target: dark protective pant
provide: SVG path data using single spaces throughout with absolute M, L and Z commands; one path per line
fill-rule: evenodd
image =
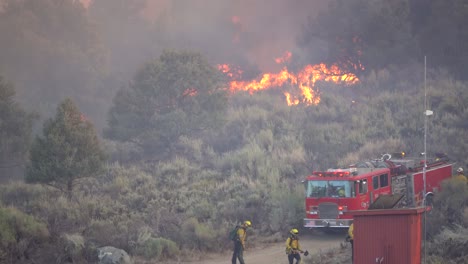
M 354 249 L 353 240 L 350 240 L 352 255 L 352 263 L 354 263 Z
M 232 258 L 232 264 L 236 264 L 238 258 L 240 264 L 245 264 L 243 257 L 243 249 L 242 245 L 240 241 L 235 241 L 234 244 L 234 250 Z
M 295 253 L 293 254 L 289 254 L 288 256 L 289 264 L 293 264 L 294 259 L 296 259 L 296 264 L 300 264 L 301 262 L 301 257 L 299 253 Z

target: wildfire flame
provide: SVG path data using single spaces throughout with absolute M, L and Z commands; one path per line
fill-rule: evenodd
M 274 88 L 279 88 L 288 85 L 291 87 L 296 87 L 300 90 L 292 93 L 283 91 L 288 105 L 297 105 L 300 103 L 304 103 L 308 105 L 317 105 L 320 101 L 320 96 L 318 91 L 314 88 L 317 81 L 322 81 L 331 82 L 339 84 L 343 83 L 348 85 L 355 84 L 360 81 L 355 74 L 345 72 L 337 65 L 328 66 L 322 63 L 315 65 L 307 65 L 300 71 L 296 74 L 292 73 L 285 66 L 279 73 L 264 73 L 260 80 L 243 81 L 233 80 L 229 83 L 229 91 L 233 92 L 242 91 L 247 91 L 251 94 L 258 91 Z M 218 66 L 220 70 L 230 76 L 230 68 L 226 67 L 226 68 Z
M 231 79 L 241 79 L 243 71 L 237 67 L 227 64 L 218 64 L 217 66 L 218 70 L 219 70 Z
M 278 65 L 279 64 L 289 63 L 291 59 L 292 55 L 293 54 L 289 51 L 286 51 L 283 56 L 275 59 L 275 61 Z
M 190 88 L 186 90 L 185 90 L 182 95 L 185 96 L 196 96 L 198 92 L 195 88 Z
M 350 85 L 359 82 L 358 78 L 355 74 L 343 71 L 337 63 L 328 67 L 325 63 L 313 65 L 307 65 L 297 73 L 290 72 L 286 66 L 292 59 L 292 52 L 286 51 L 282 56 L 274 59 L 276 63 L 284 66 L 280 72 L 276 73 L 264 73 L 261 78 L 248 81 L 242 80 L 242 75 L 243 71 L 228 64 L 222 64 L 218 65 L 218 69 L 226 75 L 230 79 L 228 90 L 233 93 L 239 91 L 247 91 L 251 94 L 258 91 L 274 88 L 280 88 L 287 91 L 283 91 L 286 101 L 288 105 L 297 105 L 301 103 L 308 105 L 317 105 L 320 101 L 320 95 L 318 90 L 315 86 L 317 81 L 333 82 L 338 84 L 342 83 Z M 243 31 L 244 27 L 239 16 L 231 16 L 231 22 L 235 29 L 233 40 L 235 42 L 239 42 L 241 32 Z M 346 65 L 353 67 L 355 71 L 364 70 L 364 67 L 359 63 L 349 63 L 353 59 L 348 58 L 340 62 L 347 61 Z M 356 36 L 353 39 L 353 43 L 360 44 L 360 38 Z M 363 53 L 358 50 L 358 58 Z M 295 91 L 289 91 L 293 88 L 299 88 Z

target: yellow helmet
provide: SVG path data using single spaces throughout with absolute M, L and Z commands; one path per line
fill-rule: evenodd
M 299 233 L 298 229 L 294 228 L 292 229 L 291 229 L 290 233 L 294 235 L 298 235 Z
M 251 221 L 247 220 L 245 222 L 244 220 L 244 225 L 247 227 L 251 227 L 252 225 Z

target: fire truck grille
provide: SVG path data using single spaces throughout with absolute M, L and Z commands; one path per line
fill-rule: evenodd
M 322 219 L 337 219 L 339 214 L 338 205 L 335 203 L 321 203 L 318 208 L 319 214 L 319 218 Z

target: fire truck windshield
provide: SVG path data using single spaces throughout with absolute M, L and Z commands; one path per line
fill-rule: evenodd
M 323 180 L 317 181 L 308 181 L 307 190 L 307 197 L 335 197 L 340 198 L 353 197 L 355 196 L 354 185 L 351 181 L 337 181 L 329 180 L 331 181 Z

